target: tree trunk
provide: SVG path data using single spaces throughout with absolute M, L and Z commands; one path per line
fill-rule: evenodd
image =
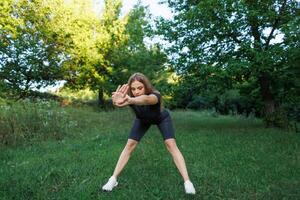
M 264 104 L 264 109 L 263 114 L 264 116 L 268 116 L 274 112 L 275 108 L 275 103 L 274 98 L 271 92 L 270 85 L 270 81 L 269 77 L 267 73 L 262 73 L 260 77 L 259 76 L 259 81 L 261 89 L 261 93 Z
M 99 88 L 98 93 L 98 104 L 100 107 L 104 107 L 104 101 L 103 88 L 101 88 L 103 87 Z

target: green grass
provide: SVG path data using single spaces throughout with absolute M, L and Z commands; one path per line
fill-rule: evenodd
M 129 162 L 119 178 L 119 185 L 114 191 L 107 193 L 99 190 L 112 173 L 120 153 L 125 145 L 133 117 L 132 113 L 128 109 L 124 109 L 107 112 L 96 112 L 91 109 L 84 109 L 64 108 L 64 114 L 74 124 L 65 130 L 66 134 L 59 138 L 51 137 L 44 138 L 34 137 L 21 143 L 0 146 L 0 199 L 144 199 L 277 199 L 300 199 L 300 135 L 296 133 L 283 131 L 278 129 L 266 129 L 260 120 L 233 116 L 219 116 L 206 112 L 179 111 L 171 112 L 176 132 L 177 143 L 185 158 L 189 173 L 198 193 L 194 196 L 185 195 L 181 178 L 172 160 L 163 143 L 162 137 L 156 127 L 151 127 L 133 154 Z M 66 123 L 59 121 L 60 117 L 56 123 Z

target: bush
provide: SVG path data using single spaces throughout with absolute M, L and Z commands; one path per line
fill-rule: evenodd
M 207 108 L 208 104 L 207 100 L 204 98 L 200 96 L 194 96 L 192 100 L 192 101 L 189 102 L 187 106 L 188 109 L 203 110 Z
M 290 127 L 290 125 L 288 117 L 287 112 L 286 110 L 282 108 L 278 108 L 272 113 L 266 116 L 265 115 L 264 121 L 267 127 L 274 127 L 283 128 L 285 129 Z
M 28 100 L 23 100 L 19 102 L 1 104 L 0 115 L 0 140 L 2 144 L 16 144 L 21 141 L 26 141 L 30 140 L 34 138 L 47 139 L 45 138 L 61 139 L 68 134 L 68 132 L 72 127 L 76 126 L 76 122 L 72 122 L 70 116 L 60 107 L 58 102 L 52 101 L 43 101 L 41 100 L 34 103 Z

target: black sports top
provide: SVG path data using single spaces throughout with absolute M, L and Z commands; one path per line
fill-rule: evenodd
M 155 123 L 157 123 L 166 118 L 169 114 L 165 109 L 161 109 L 161 96 L 158 92 L 154 92 L 150 94 L 154 94 L 157 97 L 158 101 L 156 104 L 152 105 L 130 105 L 136 115 L 137 118 L 142 120 L 149 121 Z

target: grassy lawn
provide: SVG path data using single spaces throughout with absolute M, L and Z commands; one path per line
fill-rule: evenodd
M 8 146 L 0 145 L 0 199 L 115 199 L 129 199 L 133 200 L 138 199 L 240 199 L 300 199 L 300 135 L 293 132 L 287 132 L 276 129 L 266 129 L 260 120 L 233 116 L 216 116 L 207 112 L 177 111 L 171 112 L 176 132 L 177 143 L 185 158 L 190 177 L 196 188 L 197 194 L 193 196 L 185 194 L 181 177 L 163 143 L 162 137 L 156 127 L 151 127 L 133 154 L 130 160 L 118 180 L 120 185 L 109 193 L 103 192 L 99 189 L 107 180 L 113 171 L 119 155 L 127 140 L 127 135 L 131 127 L 133 115 L 128 109 L 124 109 L 108 112 L 97 112 L 86 109 L 70 109 L 63 111 L 70 116 L 69 123 L 76 124 L 69 132 L 66 137 L 58 140 L 51 138 L 44 140 L 31 140 L 22 144 Z

